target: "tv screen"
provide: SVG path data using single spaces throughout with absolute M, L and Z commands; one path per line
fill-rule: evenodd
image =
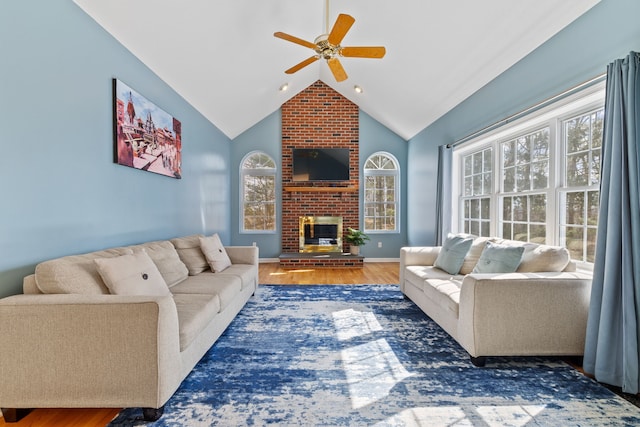
M 293 181 L 349 181 L 349 149 L 345 148 L 310 148 L 308 149 L 293 149 Z

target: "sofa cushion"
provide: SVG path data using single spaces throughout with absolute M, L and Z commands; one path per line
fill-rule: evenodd
M 171 239 L 170 241 L 176 249 L 181 260 L 186 266 L 188 270 L 188 274 L 192 276 L 200 273 L 210 268 L 205 257 L 201 249 L 199 238 L 203 236 L 200 234 L 177 238 Z
M 72 255 L 42 262 L 35 267 L 35 278 L 38 289 L 44 294 L 109 294 L 109 290 L 104 283 L 98 272 L 94 259 L 99 258 L 109 258 L 134 253 L 130 248 L 113 248 L 105 250 L 79 255 Z
M 178 294 L 173 297 L 175 302 L 178 316 L 180 347 L 180 351 L 185 350 L 204 329 L 211 320 L 219 313 L 220 309 L 219 299 L 216 295 L 190 294 Z
M 218 296 L 220 304 L 220 311 L 224 310 L 228 305 L 242 290 L 242 285 L 239 277 L 231 275 L 224 276 L 217 273 L 209 272 L 204 272 L 196 276 L 191 276 L 186 280 L 170 289 L 174 295 L 183 294 L 205 294 Z
M 445 307 L 449 310 L 454 313 L 456 318 L 458 318 L 460 297 L 461 281 L 455 280 L 427 279 L 423 287 L 423 290 L 426 296 L 442 307 Z
M 465 256 L 466 256 L 473 242 L 473 238 L 468 236 L 449 234 L 442 247 L 433 265 L 451 274 L 458 274 L 463 264 Z
M 487 242 L 477 263 L 472 272 L 475 273 L 510 273 L 516 271 L 522 259 L 522 255 L 524 251 L 524 247 L 520 246 L 513 246 Z
M 493 239 L 485 237 L 478 237 L 474 239 L 472 244 L 464 259 L 462 266 L 460 269 L 459 274 L 465 275 L 471 273 L 479 260 L 483 250 L 485 246 L 488 241 L 494 241 Z
M 217 273 L 222 272 L 232 264 L 230 259 L 217 233 L 207 237 L 199 237 L 201 249 L 204 254 L 208 264 L 210 266 L 211 270 Z
M 524 242 L 505 239 L 503 240 L 498 240 L 499 243 L 514 246 L 520 246 L 524 247 L 524 251 L 520 265 L 516 271 L 519 272 L 562 272 L 571 263 L 569 250 L 563 247 L 553 246 L 528 242 Z
M 568 248 L 544 245 L 532 245 L 525 248 L 520 265 L 517 270 L 519 272 L 561 272 L 566 268 L 570 261 L 570 254 Z
M 161 296 L 170 294 L 169 289 L 160 272 L 153 261 L 143 249 L 134 253 L 111 258 L 99 258 L 94 260 L 98 271 L 104 282 L 109 289 L 111 294 L 124 295 L 156 295 Z
M 223 277 L 228 275 L 233 276 L 240 278 L 243 289 L 254 284 L 258 277 L 258 268 L 256 265 L 242 264 L 233 264 L 221 273 L 217 273 L 218 275 Z
M 418 281 L 420 282 L 431 278 L 447 280 L 454 278 L 457 279 L 462 280 L 464 276 L 460 275 L 452 275 L 436 267 L 431 266 L 414 265 L 410 266 L 405 266 L 405 277 L 413 281 Z
M 143 248 L 155 264 L 166 282 L 167 286 L 171 287 L 179 283 L 188 277 L 188 270 L 186 266 L 179 257 L 178 253 L 173 245 L 170 241 L 156 241 L 129 247 L 135 252 Z

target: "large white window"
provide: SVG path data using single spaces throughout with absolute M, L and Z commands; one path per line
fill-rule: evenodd
M 276 228 L 276 165 L 273 159 L 265 153 L 259 152 L 251 152 L 241 161 L 240 173 L 241 189 L 241 232 L 274 232 Z
M 604 83 L 599 83 L 491 131 L 477 138 L 461 144 L 454 149 L 453 179 L 458 198 L 454 197 L 454 230 L 482 236 L 495 236 L 516 240 L 565 246 L 570 250 L 572 259 L 586 264 L 593 263 L 597 228 L 601 146 L 604 110 Z
M 365 161 L 364 168 L 364 230 L 370 232 L 398 232 L 399 204 L 399 171 L 399 164 L 396 158 L 387 152 L 376 152 Z
M 546 243 L 547 230 L 546 223 L 547 190 L 549 186 L 549 138 L 550 130 L 548 126 L 529 133 L 519 135 L 514 138 L 500 143 L 501 149 L 502 182 L 500 195 L 501 215 L 499 219 L 499 229 L 503 238 L 540 243 Z
M 462 218 L 462 231 L 468 233 L 480 236 L 490 236 L 490 223 L 491 201 L 490 196 L 493 191 L 493 171 L 492 148 L 490 147 L 471 154 L 467 155 L 462 158 L 463 166 L 463 177 Z
M 595 256 L 595 245 L 599 204 L 600 165 L 604 110 L 600 108 L 593 111 L 573 117 L 563 121 L 563 149 L 566 157 L 565 180 L 565 185 L 560 195 L 560 219 L 561 243 L 569 249 L 572 259 L 593 263 Z

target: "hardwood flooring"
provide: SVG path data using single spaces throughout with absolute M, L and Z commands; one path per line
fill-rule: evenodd
M 397 262 L 383 263 L 365 263 L 363 268 L 318 269 L 285 270 L 280 268 L 278 263 L 268 263 L 260 264 L 259 273 L 259 284 L 325 284 L 329 285 L 352 284 L 397 284 L 399 280 L 399 266 Z M 88 409 L 36 409 L 17 423 L 6 423 L 4 418 L 0 418 L 0 426 L 31 427 L 103 427 L 107 424 L 119 413 L 120 409 Z
M 260 265 L 259 274 L 259 283 L 264 284 L 399 284 L 399 263 L 395 262 L 389 262 L 371 263 L 365 262 L 363 268 L 342 268 L 286 269 L 280 268 L 278 263 L 266 263 Z

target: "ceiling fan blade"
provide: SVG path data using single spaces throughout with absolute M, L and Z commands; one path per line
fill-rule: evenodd
M 308 47 L 315 50 L 316 49 L 316 45 L 312 43 L 288 34 L 281 32 L 275 32 L 274 35 L 275 37 L 283 39 L 303 46 Z
M 355 19 L 349 15 L 344 14 L 340 14 L 336 20 L 332 29 L 328 37 L 328 41 L 331 45 L 338 46 L 348 31 L 355 21 Z
M 345 57 L 350 57 L 373 58 L 381 58 L 385 56 L 386 51 L 385 47 L 380 46 L 378 47 L 343 47 L 340 52 L 341 55 Z
M 319 59 L 317 56 L 312 56 L 303 61 L 296 65 L 285 71 L 286 74 L 292 74 L 296 72 Z
M 346 80 L 348 76 L 347 75 L 339 60 L 336 58 L 327 59 L 327 63 L 337 82 L 340 82 Z

